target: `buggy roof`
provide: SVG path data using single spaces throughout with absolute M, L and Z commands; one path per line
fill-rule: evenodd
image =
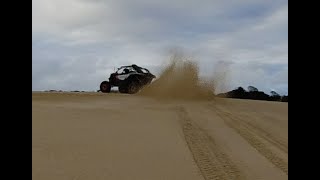
M 140 73 L 145 73 L 141 70 L 146 70 L 149 74 L 149 70 L 145 68 L 140 67 L 135 64 L 131 64 L 133 65 L 126 66 L 122 66 L 119 68 L 118 69 L 118 70 L 124 68 L 131 67 L 135 70 Z

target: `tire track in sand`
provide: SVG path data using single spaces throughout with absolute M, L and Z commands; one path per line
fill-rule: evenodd
M 218 116 L 222 118 L 227 125 L 233 129 L 240 135 L 251 145 L 261 154 L 266 158 L 275 166 L 280 169 L 285 173 L 288 174 L 288 163 L 271 150 L 269 149 L 267 145 L 260 140 L 259 141 L 259 137 L 264 139 L 269 142 L 272 141 L 270 138 L 266 138 L 266 135 L 262 135 L 262 133 L 257 133 L 257 130 L 254 130 L 255 127 L 249 125 L 245 123 L 245 121 L 234 116 L 229 113 L 224 112 L 220 110 L 216 107 L 212 106 L 216 112 Z M 273 144 L 275 144 L 278 148 L 280 144 L 275 143 L 273 139 Z
M 253 131 L 258 135 L 263 138 L 267 141 L 275 146 L 279 149 L 286 153 L 287 155 L 288 151 L 288 146 L 287 142 L 279 137 L 277 137 L 265 130 L 259 126 L 255 123 L 251 121 L 246 120 L 245 118 L 249 118 L 249 116 L 245 115 L 247 116 L 243 116 L 243 118 L 239 118 L 241 117 L 240 115 L 238 119 L 237 117 L 233 117 L 239 121 L 242 121 L 247 128 L 249 128 Z M 230 116 L 232 116 L 230 113 L 226 112 L 224 112 Z
M 245 179 L 244 175 L 242 174 L 230 159 L 224 152 L 220 150 L 218 146 L 215 142 L 213 138 L 212 138 L 202 129 L 193 122 L 189 117 L 187 111 L 182 107 L 178 107 L 178 113 L 182 127 L 186 142 L 201 173 L 206 180 L 232 179 Z

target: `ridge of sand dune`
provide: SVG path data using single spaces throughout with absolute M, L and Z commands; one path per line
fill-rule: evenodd
M 140 179 L 277 179 L 288 179 L 288 126 L 287 103 L 215 98 L 213 101 L 187 101 L 179 99 L 160 102 L 154 99 L 137 95 L 88 93 L 32 93 L 32 175 L 34 180 L 49 179 Z

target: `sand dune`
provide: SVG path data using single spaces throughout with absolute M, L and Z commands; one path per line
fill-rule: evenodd
M 194 101 L 179 100 L 161 101 L 137 95 L 89 93 L 32 93 L 32 172 L 33 180 L 48 180 L 52 179 L 85 180 L 113 179 L 122 180 L 151 180 L 164 179 L 173 180 L 236 179 L 288 179 L 288 103 L 249 100 L 221 99 Z

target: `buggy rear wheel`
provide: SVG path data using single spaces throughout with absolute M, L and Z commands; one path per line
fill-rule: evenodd
M 133 94 L 137 93 L 140 89 L 139 84 L 133 81 L 130 83 L 129 82 L 128 88 L 128 92 L 129 94 Z

